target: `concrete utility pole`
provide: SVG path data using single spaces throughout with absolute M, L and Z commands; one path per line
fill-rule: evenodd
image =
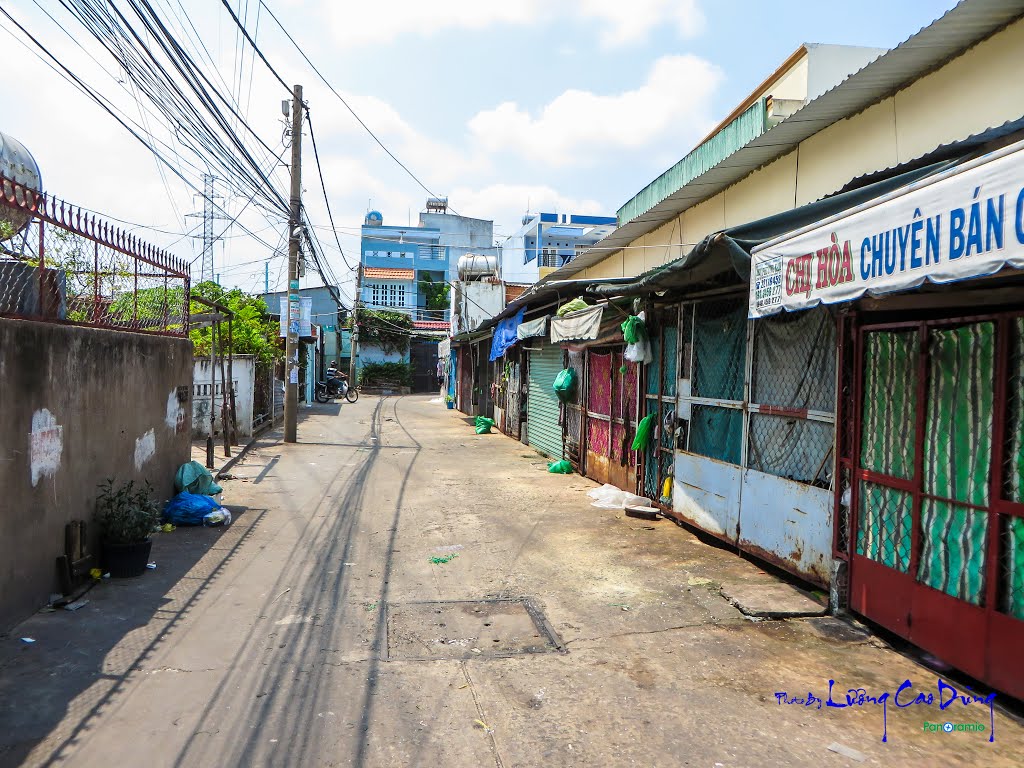
M 355 284 L 352 315 L 351 320 L 352 331 L 350 341 L 350 355 L 349 386 L 352 387 L 356 386 L 356 360 L 358 345 L 359 330 L 358 325 L 358 309 L 360 301 L 362 266 L 361 262 L 356 264 L 355 277 Z
M 284 442 L 294 444 L 297 440 L 298 384 L 300 307 L 298 294 L 299 286 L 299 236 L 301 228 L 301 154 L 302 108 L 302 86 L 296 84 L 293 88 L 292 111 L 291 184 L 290 203 L 288 269 L 288 331 L 286 339 L 286 393 L 284 407 Z

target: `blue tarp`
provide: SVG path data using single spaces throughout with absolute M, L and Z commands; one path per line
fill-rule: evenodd
M 523 307 L 513 316 L 501 320 L 494 330 L 489 360 L 492 362 L 505 354 L 506 350 L 518 342 L 517 330 L 519 325 L 523 322 L 525 307 Z

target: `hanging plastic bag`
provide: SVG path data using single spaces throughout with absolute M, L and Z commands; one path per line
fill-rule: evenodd
M 571 463 L 567 460 L 559 460 L 561 461 L 550 463 L 548 466 L 548 473 L 565 474 L 573 474 L 573 469 Z
M 495 426 L 495 421 L 489 418 L 481 416 L 477 416 L 475 422 L 475 431 L 477 435 L 488 434 L 491 432 L 491 428 Z
M 572 396 L 574 392 L 576 383 L 576 375 L 574 370 L 570 368 L 566 368 L 557 374 L 553 384 L 553 388 L 556 394 L 563 402 L 569 400 Z
M 652 414 L 645 417 L 639 422 L 634 440 L 630 450 L 645 450 L 650 439 L 653 423 L 656 415 Z
M 621 325 L 624 339 L 627 344 L 624 354 L 626 360 L 639 364 L 645 364 L 654 359 L 645 322 L 645 315 L 643 311 L 637 315 L 628 317 Z

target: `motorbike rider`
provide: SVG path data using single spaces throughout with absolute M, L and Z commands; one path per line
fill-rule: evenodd
M 333 386 L 339 392 L 343 393 L 347 388 L 347 375 L 338 368 L 336 361 L 331 361 L 328 366 L 326 373 L 328 386 Z

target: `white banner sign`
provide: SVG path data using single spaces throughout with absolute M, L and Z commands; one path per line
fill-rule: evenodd
M 749 317 L 755 318 L 786 310 L 808 309 L 820 303 L 830 304 L 854 300 L 865 294 L 879 295 L 912 289 L 926 281 L 945 283 L 992 274 L 1005 266 L 1024 269 L 1024 144 L 1016 144 L 897 191 L 809 228 L 761 246 L 752 253 L 749 305 Z
M 295 307 L 289 317 L 289 301 L 287 297 L 280 297 L 280 337 L 287 337 L 289 324 L 294 325 L 299 337 L 312 337 L 311 321 L 312 311 L 312 297 L 300 297 Z

